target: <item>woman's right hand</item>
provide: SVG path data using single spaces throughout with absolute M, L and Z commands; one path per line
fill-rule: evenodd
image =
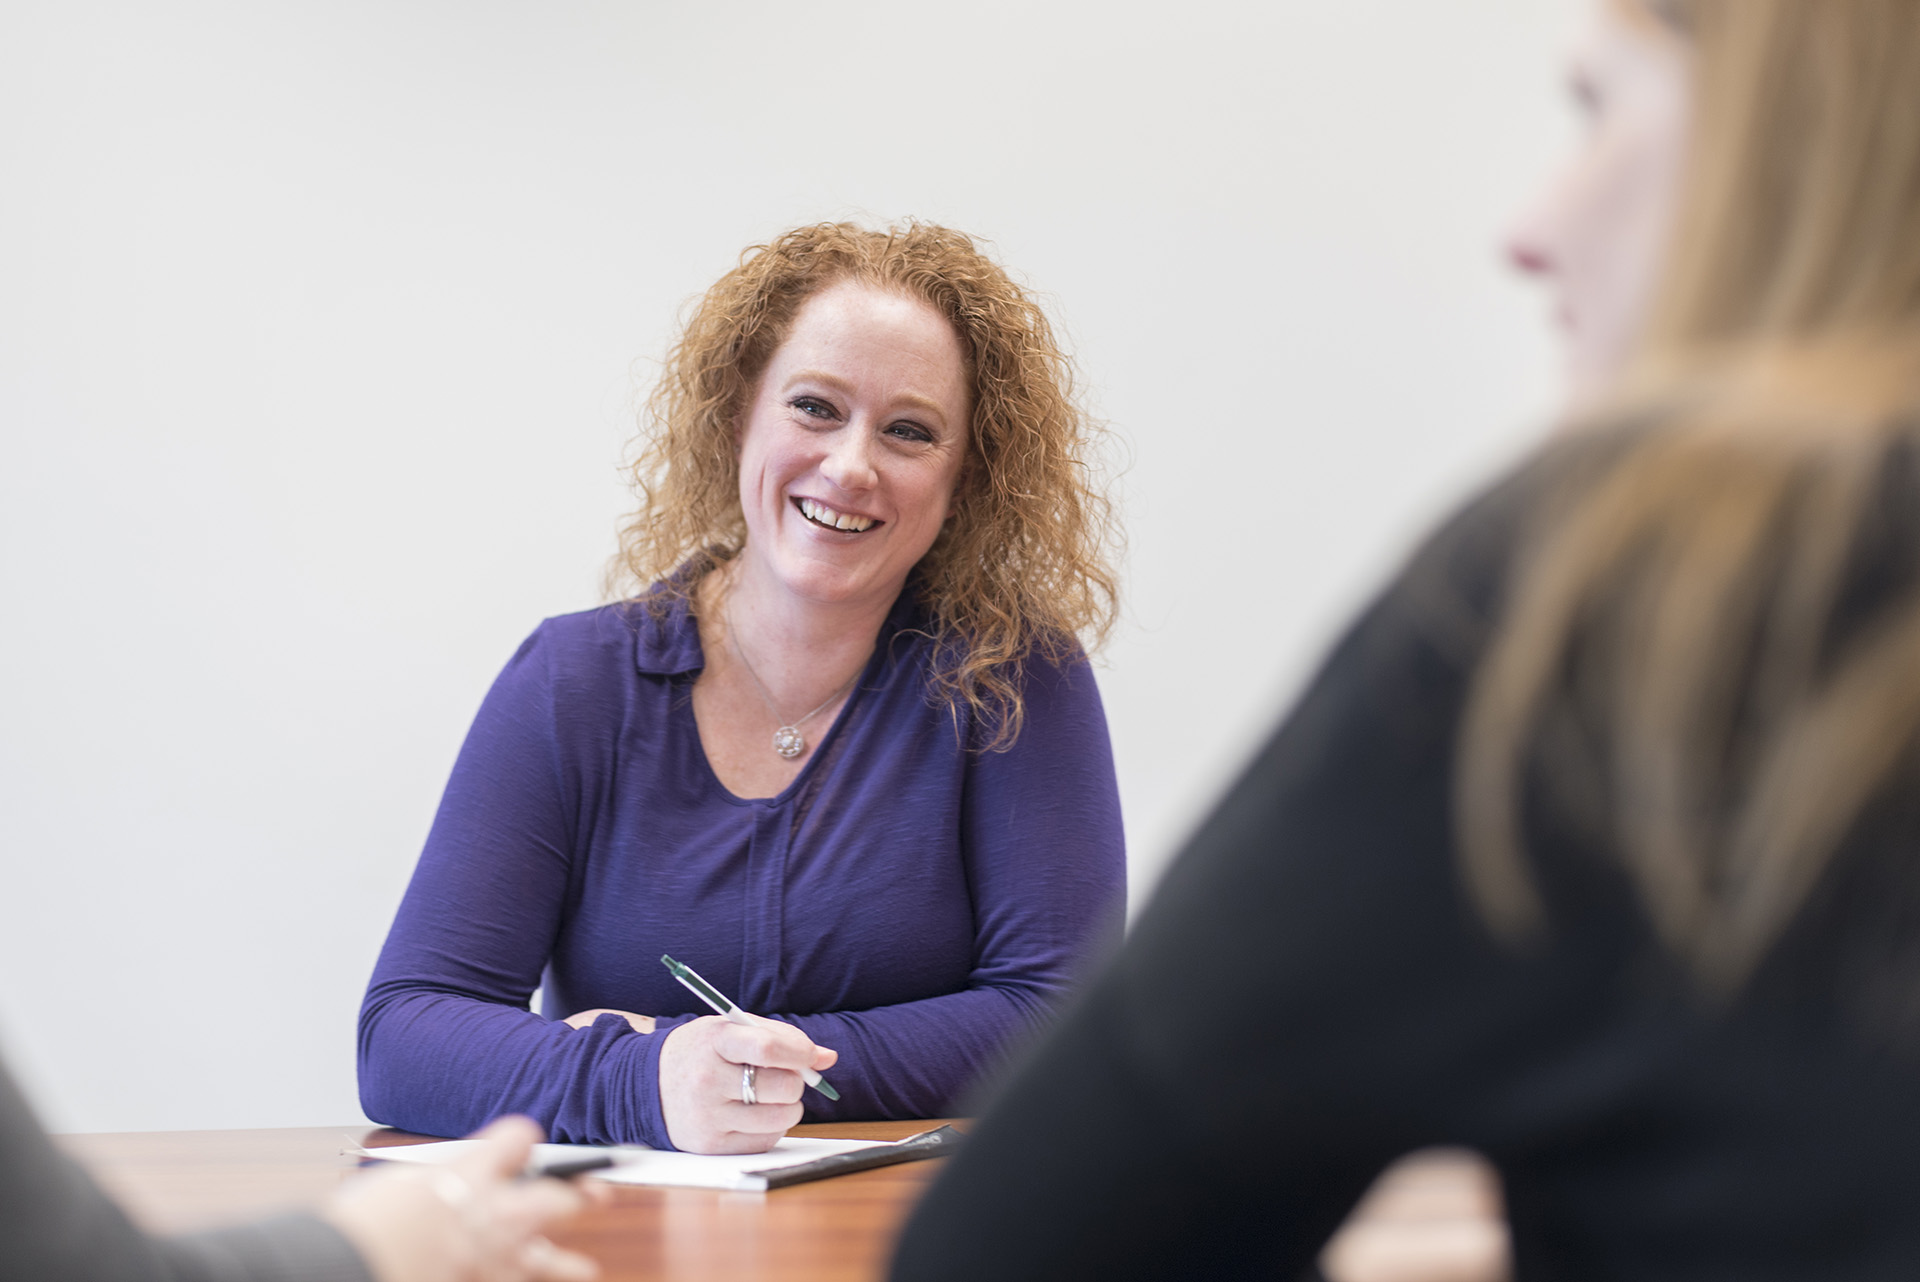
M 683 1023 L 668 1034 L 659 1057 L 659 1091 L 670 1142 L 684 1152 L 721 1154 L 758 1153 L 770 1149 L 802 1116 L 803 1069 L 824 1070 L 838 1060 L 837 1052 L 815 1045 L 795 1026 L 751 1015 L 752 1025 L 736 1024 L 715 1015 Z M 743 1102 L 744 1068 L 753 1065 L 755 1104 Z
M 378 1282 L 586 1282 L 598 1276 L 598 1265 L 585 1256 L 556 1247 L 541 1233 L 545 1226 L 578 1210 L 587 1199 L 584 1190 L 554 1179 L 519 1179 L 541 1131 L 525 1117 L 504 1117 L 474 1135 L 478 1147 L 447 1165 L 396 1164 L 351 1179 L 320 1213 L 355 1245 Z

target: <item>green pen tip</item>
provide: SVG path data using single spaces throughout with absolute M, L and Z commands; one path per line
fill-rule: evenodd
M 684 968 L 669 955 L 663 954 L 661 958 L 662 962 L 669 970 L 677 973 Z
M 834 1087 L 822 1077 L 815 1087 L 830 1099 L 836 1101 L 840 1099 L 840 1095 Z

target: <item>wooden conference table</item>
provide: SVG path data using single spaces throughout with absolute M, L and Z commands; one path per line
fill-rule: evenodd
M 616 1186 L 609 1207 L 589 1212 L 552 1235 L 601 1261 L 606 1282 L 861 1282 L 882 1277 L 894 1239 L 909 1209 L 941 1163 L 921 1162 L 868 1171 L 760 1194 Z M 141 1222 L 156 1231 L 184 1231 L 319 1202 L 357 1163 L 342 1154 L 348 1146 L 409 1142 L 413 1137 L 361 1127 L 72 1135 L 59 1138 Z M 1322 1264 L 1332 1282 L 1498 1282 L 1507 1273 L 1497 1187 L 1485 1167 L 1465 1154 L 1418 1154 L 1387 1173 L 1329 1248 Z M 902 1122 L 800 1126 L 794 1134 L 895 1140 L 939 1123 Z

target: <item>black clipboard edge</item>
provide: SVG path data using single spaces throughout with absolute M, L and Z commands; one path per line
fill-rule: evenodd
M 745 1174 L 760 1174 L 769 1190 L 799 1183 L 893 1165 L 944 1156 L 954 1151 L 965 1135 L 950 1125 L 943 1126 L 893 1143 L 832 1155 L 801 1164 Z

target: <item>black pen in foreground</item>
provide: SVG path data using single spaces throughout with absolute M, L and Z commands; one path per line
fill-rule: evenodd
M 733 1023 L 752 1027 L 753 1022 L 741 1009 L 690 968 L 663 954 L 661 960 L 676 980 L 691 991 L 718 1014 Z M 801 1074 L 805 1082 L 831 1100 L 839 1100 L 839 1093 L 816 1071 L 808 1067 Z
M 566 1181 L 591 1172 L 608 1168 L 616 1165 L 616 1158 L 606 1153 L 589 1156 L 559 1159 L 545 1164 L 530 1164 L 524 1175 L 529 1179 L 550 1178 Z
M 584 1156 L 564 1156 L 545 1163 L 530 1160 L 517 1177 L 523 1180 L 550 1178 L 564 1181 L 620 1164 L 620 1158 L 615 1154 L 596 1153 Z M 396 1150 L 412 1146 L 404 1145 L 371 1149 L 358 1144 L 353 1144 L 342 1153 L 357 1157 L 362 1166 L 378 1163 L 405 1162 L 410 1159 L 389 1155 Z

